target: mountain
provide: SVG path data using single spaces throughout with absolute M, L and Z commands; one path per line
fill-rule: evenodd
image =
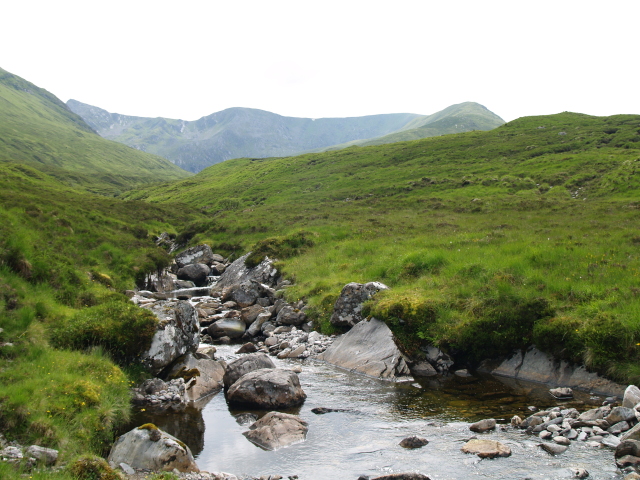
M 187 177 L 188 173 L 161 157 L 142 152 L 102 138 L 79 116 L 68 109 L 66 105 L 49 92 L 0 68 L 0 161 L 9 161 L 29 165 L 53 176 L 67 185 L 80 187 L 93 192 L 113 195 L 135 186 Z
M 117 141 L 138 149 L 163 156 L 188 171 L 197 172 L 211 165 L 233 158 L 259 158 L 289 156 L 309 151 L 322 150 L 335 145 L 347 146 L 352 142 L 377 138 L 408 129 L 417 130 L 413 137 L 480 129 L 486 130 L 505 123 L 497 116 L 478 104 L 467 103 L 454 106 L 429 116 L 401 113 L 345 118 L 324 118 L 318 119 L 287 117 L 260 110 L 244 108 L 230 108 L 202 118 L 196 121 L 187 121 L 163 118 L 136 117 L 117 114 L 70 99 L 67 104 L 70 109 L 79 115 L 103 137 Z M 450 128 L 447 119 L 458 127 Z M 445 128 L 435 125 L 439 120 Z M 467 118 L 467 112 L 472 113 L 471 117 Z

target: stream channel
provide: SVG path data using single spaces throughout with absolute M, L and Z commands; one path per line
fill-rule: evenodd
M 239 479 L 278 474 L 285 478 L 295 475 L 301 480 L 355 480 L 361 475 L 373 477 L 396 472 L 421 472 L 433 480 L 492 479 L 572 479 L 571 467 L 585 468 L 594 480 L 623 478 L 616 469 L 613 450 L 588 446 L 583 442 L 574 441 L 567 452 L 554 458 L 538 447 L 540 440 L 508 425 L 513 414 L 525 417 L 531 414 L 529 405 L 542 409 L 558 406 L 565 408 L 575 407 L 581 411 L 601 405 L 603 398 L 577 392 L 574 401 L 557 401 L 550 396 L 546 386 L 495 377 L 458 377 L 454 375 L 443 379 L 421 379 L 413 383 L 390 383 L 351 373 L 316 360 L 281 360 L 271 357 L 278 368 L 303 367 L 299 377 L 307 398 L 303 406 L 285 412 L 299 415 L 310 425 L 306 441 L 275 451 L 265 451 L 248 441 L 241 433 L 249 428 L 235 420 L 242 413 L 262 415 L 266 412 L 229 409 L 222 391 L 207 398 L 204 408 L 160 415 L 140 410 L 133 419 L 138 425 L 150 422 L 185 442 L 191 449 L 201 471 L 234 473 Z M 474 435 L 502 442 L 512 449 L 511 457 L 483 460 L 459 451 L 464 442 Z M 507 427 L 483 434 L 475 434 L 469 430 L 469 423 L 492 417 Z M 414 435 L 426 437 L 430 444 L 418 449 L 404 449 L 398 445 L 403 438 Z M 230 362 L 239 356 L 233 353 L 239 346 L 217 346 L 216 359 Z M 345 410 L 316 416 L 311 410 L 317 406 Z

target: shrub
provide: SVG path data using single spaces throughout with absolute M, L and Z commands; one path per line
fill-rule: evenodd
M 631 360 L 636 356 L 634 352 L 640 333 L 626 325 L 618 318 L 612 314 L 600 312 L 596 317 L 585 322 L 580 334 L 586 348 L 585 357 L 585 363 L 589 366 L 601 370 L 608 368 L 611 362 Z
M 565 359 L 577 363 L 581 362 L 585 349 L 580 332 L 582 325 L 581 321 L 572 317 L 563 316 L 543 319 L 537 322 L 534 326 L 532 341 L 542 350 L 548 352 L 558 358 Z
M 114 360 L 121 364 L 128 363 L 150 347 L 152 338 L 155 332 L 158 321 L 153 313 L 129 303 L 114 299 L 100 305 L 83 309 L 68 320 L 59 323 L 52 328 L 51 339 L 53 345 L 60 348 L 85 349 L 96 346 L 100 346 L 111 355 Z
M 90 455 L 81 457 L 67 467 L 69 471 L 77 480 L 120 480 L 120 478 L 114 470 L 108 464 L 105 459 L 95 456 Z

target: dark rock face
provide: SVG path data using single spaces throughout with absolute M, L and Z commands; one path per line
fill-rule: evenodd
M 210 272 L 210 268 L 204 264 L 197 263 L 195 264 L 188 265 L 179 269 L 177 273 L 178 279 L 193 282 L 197 287 L 205 286 L 207 282 L 207 277 Z
M 256 370 L 268 368 L 275 369 L 275 365 L 269 357 L 263 353 L 253 353 L 240 358 L 228 364 L 223 378 L 224 388 L 229 389 L 239 378 L 248 373 Z
M 227 397 L 229 404 L 237 405 L 251 408 L 272 409 L 293 407 L 302 404 L 307 397 L 302 389 L 297 375 L 293 371 L 268 368 L 258 370 L 245 374 L 230 387 L 227 393 Z
M 367 321 L 360 322 L 347 333 L 337 338 L 329 348 L 322 354 L 318 356 L 319 359 L 343 368 L 370 376 L 392 381 L 405 380 L 412 380 L 409 369 L 404 356 L 396 345 L 395 338 L 387 325 L 381 321 L 373 318 Z
M 275 450 L 305 440 L 308 429 L 308 423 L 296 416 L 279 412 L 269 412 L 264 416 L 249 427 L 249 431 L 243 432 L 243 435 L 253 443 L 266 450 Z
M 351 327 L 363 320 L 361 312 L 363 303 L 368 300 L 379 291 L 390 288 L 380 282 L 371 282 L 363 284 L 353 282 L 344 286 L 339 297 L 336 301 L 334 306 L 334 310 L 330 321 L 333 325 L 343 327 Z

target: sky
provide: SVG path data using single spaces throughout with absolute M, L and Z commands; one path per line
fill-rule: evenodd
M 571 111 L 595 115 L 640 114 L 638 67 L 640 0 L 537 0 L 482 1 L 354 0 L 169 1 L 155 0 L 34 1 L 22 0 L 3 4 L 0 34 L 0 67 L 50 91 L 64 102 L 72 98 L 120 114 L 193 120 L 230 107 L 249 107 L 295 117 L 347 117 L 389 113 L 430 114 L 457 103 L 473 100 L 509 121 L 518 117 Z

